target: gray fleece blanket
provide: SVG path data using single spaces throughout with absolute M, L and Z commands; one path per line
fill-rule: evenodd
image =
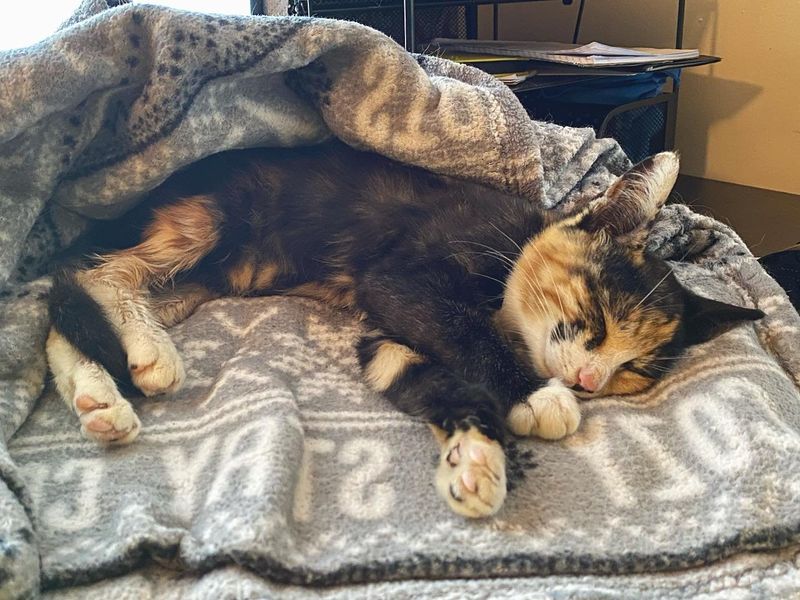
M 208 16 L 136 4 L 112 9 L 91 1 L 60 32 L 29 49 L 0 53 L 0 589 L 0 597 L 106 598 L 393 597 L 443 596 L 640 598 L 645 597 L 786 597 L 800 592 L 800 317 L 730 229 L 678 205 L 665 208 L 649 241 L 649 251 L 672 260 L 683 282 L 708 296 L 763 309 L 768 315 L 759 325 L 742 327 L 690 352 L 678 370 L 645 395 L 587 402 L 580 431 L 561 443 L 522 440 L 510 449 L 512 491 L 503 510 L 493 519 L 473 522 L 452 514 L 434 492 L 432 477 L 437 448 L 425 425 L 398 412 L 362 384 L 352 345 L 361 327 L 352 317 L 308 300 L 288 298 L 224 299 L 206 304 L 171 332 L 187 364 L 188 386 L 173 397 L 140 401 L 143 432 L 130 447 L 103 449 L 80 438 L 77 421 L 48 385 L 43 350 L 50 262 L 90 226 L 107 227 L 172 172 L 199 158 L 228 148 L 309 144 L 336 135 L 351 144 L 444 173 L 479 180 L 555 210 L 568 210 L 601 192 L 629 163 L 613 141 L 595 139 L 591 132 L 531 122 L 508 89 L 480 72 L 436 59 L 410 56 L 387 38 L 357 24 L 307 19 Z

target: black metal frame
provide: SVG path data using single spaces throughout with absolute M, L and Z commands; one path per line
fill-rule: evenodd
M 672 150 L 675 146 L 676 124 L 680 85 L 679 79 L 671 77 L 672 91 L 662 93 L 655 97 L 624 104 L 612 109 L 606 116 L 597 132 L 598 137 L 604 137 L 613 119 L 623 113 L 647 106 L 651 106 L 666 103 L 667 107 L 664 136 L 664 150 Z M 682 48 L 686 4 L 685 0 L 677 0 L 677 9 L 675 47 Z M 586 0 L 580 0 L 573 37 L 573 43 L 578 43 L 583 14 Z
M 414 19 L 415 7 L 431 7 L 463 6 L 466 10 L 466 28 L 468 37 L 476 37 L 478 29 L 478 6 L 485 5 L 493 5 L 495 39 L 497 35 L 497 17 L 499 4 L 523 3 L 546 0 L 488 0 L 391 0 L 387 2 L 380 1 L 370 4 L 354 0 L 337 3 L 336 7 L 324 8 L 317 8 L 312 5 L 314 0 L 300 0 L 299 4 L 304 6 L 304 13 L 308 15 L 323 16 L 354 12 L 376 11 L 402 8 L 404 23 L 404 47 L 410 52 L 414 52 L 416 40 L 415 36 Z M 263 0 L 251 0 L 251 14 L 263 14 Z M 570 5 L 575 0 L 560 0 L 565 5 Z
M 585 5 L 585 0 L 580 0 L 578 11 L 574 28 L 573 33 L 572 43 L 577 44 L 579 37 L 584 11 Z
M 611 110 L 604 119 L 597 132 L 597 137 L 605 137 L 609 126 L 615 117 L 626 112 L 649 106 L 653 106 L 663 104 L 667 104 L 667 115 L 665 120 L 664 135 L 664 149 L 669 150 L 674 148 L 675 140 L 677 109 L 677 94 L 674 92 L 666 92 L 654 97 L 623 104 Z M 677 82 L 673 78 L 673 86 Z
M 400 8 L 408 5 L 407 0 L 402 3 L 396 2 L 383 2 L 372 4 L 365 4 L 357 2 L 348 3 L 342 2 L 337 3 L 336 7 L 326 8 L 313 8 L 312 12 L 316 15 L 320 15 L 334 13 L 358 11 L 358 12 L 375 10 L 375 11 Z M 414 4 L 419 7 L 462 6 L 468 7 L 491 4 L 495 4 L 496 0 L 418 0 L 412 3 L 412 12 Z M 542 1 L 540 0 L 504 0 L 504 3 L 527 3 L 533 1 Z M 313 6 L 311 0 L 305 0 L 305 4 L 309 7 Z
M 432 0 L 419 3 L 427 7 L 450 6 L 462 5 L 468 8 L 467 15 L 468 21 L 466 30 L 477 32 L 477 6 L 491 4 L 493 8 L 493 38 L 498 40 L 499 4 L 518 3 L 542 0 L 503 0 L 499 2 L 495 0 Z M 415 0 L 403 0 L 405 39 L 405 48 L 409 51 L 413 51 L 415 42 L 414 31 L 414 14 Z M 349 7 L 340 5 L 334 9 L 316 9 L 316 14 L 386 9 L 399 7 L 399 3 L 380 3 L 369 6 L 353 4 Z M 678 7 L 676 33 L 676 48 L 682 48 L 685 14 L 685 0 L 678 0 Z M 580 0 L 571 42 L 578 43 L 585 8 L 586 0 Z M 264 15 L 264 0 L 250 0 L 251 15 Z M 311 14 L 311 0 L 306 0 L 307 14 Z M 124 3 L 130 0 L 110 0 L 109 3 Z M 571 5 L 574 0 L 562 0 L 563 5 Z
M 468 22 L 467 31 L 477 32 L 477 6 L 491 4 L 493 8 L 493 39 L 498 39 L 499 19 L 499 4 L 528 2 L 542 0 L 504 0 L 500 3 L 496 0 L 435 0 L 431 2 L 424 2 L 424 6 L 448 6 L 461 5 L 467 7 Z M 407 51 L 413 52 L 415 48 L 414 19 L 414 11 L 416 0 L 403 0 L 404 29 L 405 33 L 404 46 Z M 386 4 L 381 3 L 372 6 L 354 5 L 349 7 L 340 5 L 335 9 L 318 9 L 315 14 L 323 14 L 327 12 L 341 12 L 385 9 L 399 6 L 394 3 Z M 678 8 L 676 30 L 676 48 L 682 48 L 685 14 L 685 0 L 678 0 Z M 580 0 L 574 28 L 572 42 L 578 43 L 585 8 L 586 0 Z M 262 13 L 252 14 L 263 14 L 263 0 L 251 0 L 251 9 L 254 4 L 260 5 Z M 574 0 L 562 0 L 563 5 L 571 5 Z M 311 14 L 311 0 L 307 0 L 308 14 Z

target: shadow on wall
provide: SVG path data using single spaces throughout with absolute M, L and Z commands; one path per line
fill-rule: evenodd
M 680 149 L 683 165 L 692 165 L 691 174 L 700 174 L 707 171 L 709 134 L 715 123 L 725 120 L 736 114 L 749 104 L 763 91 L 763 87 L 745 82 L 716 78 L 713 74 L 705 75 L 685 71 L 682 76 L 680 104 L 691 102 L 691 112 L 679 109 L 679 120 L 684 117 L 680 133 Z M 742 144 L 748 143 L 743 139 Z

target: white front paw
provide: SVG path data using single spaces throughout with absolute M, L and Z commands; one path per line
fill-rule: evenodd
M 525 402 L 515 405 L 508 414 L 507 422 L 512 432 L 520 436 L 529 436 L 533 435 L 546 439 L 555 440 L 560 439 L 575 432 L 580 424 L 581 417 L 578 403 L 573 392 L 556 379 L 551 379 L 546 386 L 532 393 Z
M 486 437 L 474 428 L 464 431 L 457 431 L 446 441 L 442 451 L 436 477 L 436 487 L 453 511 L 466 517 L 477 518 L 489 516 L 497 512 L 505 500 L 507 489 L 504 452 L 499 443 Z
M 179 354 L 173 343 L 165 331 L 147 331 L 128 336 L 124 341 L 128 357 L 129 368 L 132 380 L 135 386 L 147 396 L 173 392 L 180 388 L 185 378 L 185 371 Z

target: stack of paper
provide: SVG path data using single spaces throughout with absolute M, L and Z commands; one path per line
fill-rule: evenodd
M 699 51 L 695 49 L 671 49 L 627 48 L 610 46 L 596 42 L 583 45 L 567 44 L 551 42 L 521 42 L 507 41 L 450 39 L 438 38 L 432 42 L 442 50 L 448 52 L 482 53 L 519 60 L 538 61 L 583 67 L 608 67 L 641 65 L 699 58 Z
M 517 85 L 528 79 L 530 77 L 536 74 L 536 71 L 530 70 L 532 71 L 528 71 L 509 73 L 499 73 L 493 75 L 496 79 L 509 86 Z

